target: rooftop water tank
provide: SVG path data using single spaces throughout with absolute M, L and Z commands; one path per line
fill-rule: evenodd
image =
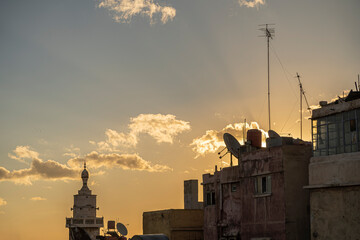
M 262 142 L 262 132 L 260 130 L 256 129 L 251 129 L 247 131 L 247 141 L 250 141 L 252 146 L 259 148 L 261 148 Z

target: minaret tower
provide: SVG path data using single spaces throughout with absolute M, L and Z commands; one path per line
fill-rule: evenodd
M 82 188 L 78 192 L 78 194 L 74 195 L 74 203 L 73 208 L 70 209 L 73 211 L 73 218 L 66 218 L 66 227 L 69 228 L 69 240 L 77 240 L 76 235 L 86 232 L 92 240 L 95 240 L 97 235 L 99 235 L 101 226 L 103 228 L 103 217 L 96 217 L 96 210 L 99 210 L 96 207 L 96 195 L 92 195 L 90 190 L 87 184 L 89 176 L 89 173 L 86 168 L 86 162 L 84 162 L 84 169 L 81 174 L 83 184 Z

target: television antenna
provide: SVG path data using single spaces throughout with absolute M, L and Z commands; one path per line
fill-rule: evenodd
M 296 78 L 298 79 L 300 91 L 300 139 L 302 139 L 302 119 L 303 121 L 302 116 L 302 97 L 303 95 L 306 102 L 308 108 L 307 109 L 311 114 L 311 108 L 310 108 L 306 97 L 305 92 L 303 89 L 302 84 L 300 78 L 300 76 L 297 72 L 296 75 L 297 73 Z
M 270 71 L 269 52 L 269 43 L 270 39 L 273 39 L 273 37 L 275 34 L 275 29 L 273 28 L 268 27 L 276 24 L 262 24 L 258 26 L 266 26 L 259 29 L 259 30 L 264 32 L 265 35 L 259 36 L 262 37 L 266 37 L 267 39 L 267 65 L 268 71 L 268 112 L 269 126 L 269 130 L 271 130 L 271 124 L 270 105 Z
M 227 150 L 227 152 L 219 157 L 220 159 L 222 158 L 229 153 L 230 153 L 230 166 L 233 166 L 232 156 L 235 156 L 238 160 L 240 157 L 240 148 L 241 146 L 237 139 L 235 137 L 228 133 L 224 133 L 223 137 L 226 147 L 219 152 L 218 151 L 219 156 L 226 148 Z

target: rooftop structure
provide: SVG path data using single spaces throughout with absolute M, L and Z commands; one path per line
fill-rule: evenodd
M 74 204 L 71 209 L 73 212 L 73 218 L 66 218 L 66 227 L 69 228 L 69 240 L 74 240 L 81 239 L 77 236 L 87 234 L 91 240 L 95 240 L 99 233 L 100 228 L 103 227 L 103 217 L 96 217 L 96 210 L 99 210 L 96 206 L 96 195 L 93 195 L 87 184 L 89 176 L 89 173 L 86 168 L 86 163 L 84 163 L 84 169 L 81 174 L 83 184 L 82 188 L 78 192 L 78 194 L 74 195 Z
M 202 210 L 203 206 L 202 202 L 198 202 L 198 180 L 188 180 L 184 182 L 184 203 L 185 209 L 170 209 L 155 211 L 143 212 L 143 232 L 144 236 L 152 236 L 148 234 L 163 234 L 171 240 L 203 240 L 203 227 L 204 219 Z
M 360 91 L 351 91 L 347 96 L 330 103 L 324 101 L 320 102 L 321 108 L 313 110 L 312 119 L 313 158 L 311 158 L 309 168 L 309 185 L 305 187 L 310 189 L 311 221 L 311 239 L 315 240 L 330 239 L 360 239 L 360 162 Z

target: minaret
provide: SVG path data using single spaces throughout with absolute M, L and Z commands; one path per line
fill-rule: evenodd
M 90 190 L 87 185 L 89 174 L 86 168 L 86 162 L 84 162 L 84 169 L 81 174 L 83 184 L 82 188 L 78 192 L 78 194 L 74 195 L 74 204 L 72 209 L 73 211 L 73 218 L 66 218 L 66 227 L 69 228 L 69 240 L 77 240 L 77 234 L 84 234 L 84 230 L 87 234 L 93 240 L 95 240 L 97 235 L 99 235 L 100 227 L 103 227 L 103 217 L 96 217 L 96 210 L 99 210 L 96 207 L 96 195 L 92 195 Z

